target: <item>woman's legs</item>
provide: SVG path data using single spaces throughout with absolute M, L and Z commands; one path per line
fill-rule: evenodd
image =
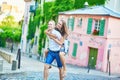
M 64 52 L 60 52 L 60 59 L 62 63 L 63 67 L 63 76 L 66 76 L 66 64 L 65 57 L 65 53 Z

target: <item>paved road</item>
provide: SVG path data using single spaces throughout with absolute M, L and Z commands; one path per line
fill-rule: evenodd
M 0 80 L 43 80 L 43 73 L 41 72 L 27 72 L 23 73 L 11 74 L 2 75 L 0 76 Z M 67 76 L 63 79 L 66 80 L 120 80 L 120 78 L 107 77 L 101 76 L 92 75 L 86 74 L 81 74 L 67 73 Z M 59 80 L 59 77 L 58 72 L 50 72 L 49 79 L 50 80 Z
M 22 56 L 21 61 L 21 69 L 15 70 L 16 71 L 11 71 L 11 64 L 10 64 L 6 62 L 4 62 L 3 68 L 3 72 L 0 72 L 0 80 L 43 80 L 43 72 L 44 64 L 38 60 L 34 59 L 35 58 L 37 57 L 30 58 L 25 56 Z M 117 78 L 117 76 L 112 76 L 114 75 L 108 76 L 108 72 L 107 74 L 103 72 L 95 70 L 90 70 L 89 74 L 88 72 L 87 74 L 88 69 L 84 68 L 81 68 L 77 66 L 73 65 L 67 65 L 67 76 L 63 79 L 66 80 L 120 80 L 120 78 Z M 50 72 L 49 79 L 50 80 L 59 80 L 59 78 L 58 69 L 56 67 L 52 67 L 49 72 Z

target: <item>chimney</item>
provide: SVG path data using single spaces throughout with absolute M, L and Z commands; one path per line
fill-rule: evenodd
M 87 1 L 84 3 L 84 7 L 87 8 L 89 5 Z

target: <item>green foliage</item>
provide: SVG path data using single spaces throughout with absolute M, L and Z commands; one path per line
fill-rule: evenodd
M 55 2 L 48 2 L 44 3 L 44 16 L 45 22 L 49 22 L 47 21 L 51 20 L 52 14 L 51 15 L 51 10 L 50 10 L 52 7 L 54 3 Z
M 21 28 L 19 23 L 14 21 L 14 17 L 12 16 L 6 16 L 8 17 L 4 18 L 0 25 L 0 30 L 2 30 L 2 32 L 0 32 L 0 39 L 1 43 L 0 41 L 0 46 L 5 47 L 6 40 L 12 42 L 20 42 L 21 36 Z
M 6 47 L 5 46 L 5 35 L 3 31 L 4 30 L 0 28 L 0 46 Z
M 89 5 L 103 5 L 104 4 L 106 0 L 85 0 L 88 1 Z
M 46 36 L 44 32 L 47 28 L 47 24 L 43 24 L 40 29 L 40 33 L 39 46 L 39 53 L 41 56 L 41 51 L 44 46 L 45 46 Z
M 36 28 L 35 23 L 32 19 L 32 17 L 30 17 L 28 29 L 28 33 L 27 38 L 28 40 L 33 38 L 34 36 L 34 35 Z
M 35 13 L 33 17 L 33 14 L 31 14 L 29 22 L 29 25 L 27 38 L 28 40 L 34 38 L 35 30 L 36 30 L 36 26 L 38 26 L 39 28 L 40 23 L 39 25 L 40 21 L 40 16 L 41 18 L 40 13 L 40 8 L 37 8 L 37 9 Z
M 58 17 L 57 19 L 58 15 L 58 12 L 60 12 L 74 9 L 74 0 L 55 0 L 53 7 L 51 8 L 52 18 L 53 20 L 57 21 Z M 66 5 L 67 5 L 67 6 L 66 7 Z
M 17 28 L 7 27 L 1 27 L 2 30 L 3 28 L 4 33 L 3 31 L 2 35 L 3 33 L 2 38 L 5 38 L 3 39 L 10 41 L 8 40 L 16 42 L 20 42 L 21 36 L 21 29 Z
M 12 16 L 8 16 L 4 18 L 1 23 L 2 27 L 3 26 L 16 27 L 18 27 L 18 23 L 14 21 L 14 17 Z
M 74 8 L 77 9 L 84 7 L 84 4 L 86 0 L 75 0 Z

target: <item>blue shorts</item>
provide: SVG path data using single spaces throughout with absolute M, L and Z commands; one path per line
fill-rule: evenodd
M 57 63 L 58 68 L 62 68 L 62 65 L 59 54 L 59 51 L 53 51 L 49 50 L 48 53 L 48 55 L 47 55 L 45 63 L 47 64 L 51 64 L 54 60 L 55 58 Z

